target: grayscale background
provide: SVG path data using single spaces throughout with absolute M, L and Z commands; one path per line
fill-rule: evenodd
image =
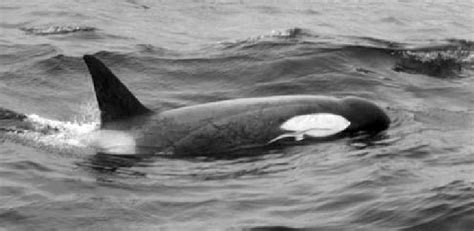
M 474 116 L 473 1 L 315 1 L 308 0 L 270 1 L 224 0 L 205 1 L 113 0 L 1 0 L 0 5 L 0 107 L 29 115 L 35 114 L 39 124 L 58 123 L 64 130 L 59 137 L 40 131 L 18 133 L 5 129 L 0 129 L 0 230 L 273 230 L 278 227 L 282 230 L 406 230 L 415 231 L 474 230 Z M 74 132 L 98 125 L 98 113 L 91 80 L 82 58 L 83 54 L 93 54 L 105 62 L 144 104 L 153 109 L 168 109 L 227 99 L 263 96 L 301 94 L 363 97 L 384 107 L 392 120 L 390 129 L 377 140 L 356 140 L 349 138 L 300 146 L 287 147 L 272 153 L 257 152 L 251 157 L 227 159 L 179 159 L 156 157 L 138 161 L 128 158 L 96 156 L 91 150 L 74 147 Z M 6 124 L 7 115 L 0 113 L 0 128 Z

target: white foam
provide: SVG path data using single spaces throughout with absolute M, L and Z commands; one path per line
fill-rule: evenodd
M 27 115 L 26 121 L 29 122 L 33 129 L 28 130 L 21 134 L 25 138 L 48 145 L 55 146 L 67 145 L 74 146 L 78 146 L 83 147 L 87 145 L 81 141 L 81 137 L 99 128 L 99 122 L 93 122 L 81 123 L 76 121 L 74 122 L 53 120 L 41 117 L 35 114 L 30 114 L 32 115 Z
M 98 122 L 75 122 L 53 120 L 41 117 L 35 114 L 27 115 L 26 121 L 30 124 L 31 127 L 18 135 L 25 139 L 45 145 L 61 148 L 67 147 L 86 148 L 92 148 L 98 151 L 111 154 L 135 154 L 136 152 L 135 138 L 130 134 L 124 131 L 106 130 L 100 130 Z

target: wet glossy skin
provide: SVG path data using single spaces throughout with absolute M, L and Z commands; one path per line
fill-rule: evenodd
M 188 156 L 212 155 L 218 153 L 223 153 L 251 147 L 265 147 L 269 141 L 283 133 L 280 126 L 283 122 L 295 116 L 316 113 L 331 113 L 341 115 L 352 123 L 344 132 L 355 132 L 360 131 L 379 132 L 388 128 L 390 121 L 387 115 L 376 105 L 365 100 L 353 97 L 341 99 L 321 96 L 298 95 L 296 96 L 280 96 L 229 100 L 175 109 L 156 114 L 141 116 L 128 121 L 118 122 L 113 127 L 119 128 L 122 123 L 126 123 L 128 128 L 136 137 L 138 150 L 145 153 L 165 153 Z
M 227 153 L 253 147 L 265 147 L 272 140 L 285 132 L 280 127 L 284 122 L 296 116 L 318 113 L 329 113 L 341 116 L 350 122 L 350 126 L 343 133 L 361 131 L 378 132 L 388 128 L 390 121 L 386 114 L 376 105 L 365 100 L 352 97 L 341 99 L 322 96 L 302 95 L 249 98 L 222 101 L 175 109 L 159 113 L 154 113 L 143 105 L 112 72 L 106 65 L 92 55 L 84 55 L 84 60 L 91 74 L 101 115 L 101 125 L 103 129 L 119 130 L 128 132 L 133 138 L 137 147 L 133 148 L 140 154 L 147 154 L 164 153 L 176 155 L 198 156 L 203 155 L 214 155 L 218 153 Z

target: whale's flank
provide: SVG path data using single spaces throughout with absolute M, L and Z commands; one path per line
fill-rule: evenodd
M 152 112 L 142 104 L 112 72 L 109 68 L 108 68 L 98 59 L 91 55 L 84 55 L 84 60 L 92 77 L 99 108 L 101 112 L 101 125 L 102 127 L 106 126 L 108 122 L 124 119 L 137 115 Z

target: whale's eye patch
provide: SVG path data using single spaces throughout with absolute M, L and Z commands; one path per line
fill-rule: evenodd
M 280 127 L 283 130 L 291 132 L 287 133 L 278 136 L 267 143 L 271 143 L 283 138 L 290 137 L 294 137 L 297 142 L 303 139 L 305 135 L 312 137 L 325 137 L 333 135 L 338 133 L 346 129 L 350 124 L 348 120 L 342 116 L 334 114 L 328 113 L 316 113 L 312 114 L 301 115 L 295 116 L 285 121 Z

